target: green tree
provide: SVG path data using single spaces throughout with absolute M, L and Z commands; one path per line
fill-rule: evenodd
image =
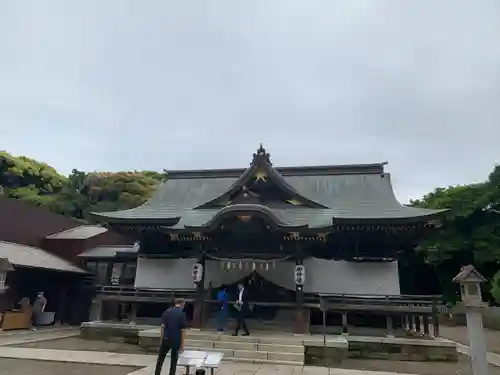
M 491 294 L 496 303 L 500 303 L 500 271 L 499 270 L 494 276 L 491 282 Z
M 0 185 L 5 196 L 15 198 L 22 199 L 38 206 L 48 206 L 60 191 L 66 182 L 66 178 L 58 173 L 55 169 L 45 164 L 23 156 L 16 157 L 4 151 L 0 151 Z
M 57 213 L 82 219 L 87 217 L 88 212 L 95 211 L 108 211 L 131 208 L 143 203 L 149 198 L 159 182 L 166 178 L 166 174 L 152 171 L 140 171 L 109 173 L 100 173 L 96 172 L 88 173 L 74 169 L 68 177 L 61 175 L 53 168 L 47 165 L 25 157 L 15 157 L 6 152 L 0 152 L 0 193 L 9 197 L 23 200 L 35 205 L 46 207 Z
M 411 202 L 415 206 L 430 208 L 448 208 L 449 210 L 443 221 L 442 227 L 436 230 L 424 241 L 420 245 L 418 249 L 425 257 L 426 261 L 434 266 L 438 275 L 443 292 L 448 299 L 454 299 L 456 288 L 451 283 L 451 279 L 463 265 L 471 263 L 475 265 L 486 277 L 491 278 L 498 269 L 498 264 L 500 260 L 500 216 L 498 211 L 500 199 L 500 169 L 496 166 L 486 182 L 467 185 L 436 189 L 419 200 Z

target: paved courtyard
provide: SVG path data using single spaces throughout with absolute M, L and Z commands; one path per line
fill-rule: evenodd
M 468 346 L 468 339 L 467 328 L 464 326 L 440 326 L 440 332 L 442 336 L 449 339 L 460 343 Z M 500 354 L 500 331 L 485 329 L 485 334 L 487 345 L 488 350 L 495 353 Z
M 0 368 L 10 375 L 31 375 L 35 373 L 42 375 L 78 375 L 82 374 L 103 375 L 152 375 L 156 356 L 149 354 L 145 354 L 135 346 L 126 344 L 84 340 L 78 337 L 78 329 L 59 329 L 33 332 L 0 333 Z M 459 363 L 439 363 L 405 362 L 374 360 L 347 360 L 341 364 L 342 368 L 329 369 L 325 367 L 299 366 L 285 366 L 224 362 L 216 373 L 218 375 L 383 375 L 410 374 L 433 375 L 471 375 L 468 358 L 463 354 Z M 500 367 L 490 366 L 491 375 L 500 375 Z M 164 367 L 163 375 L 168 373 L 168 361 Z M 184 374 L 184 369 L 178 368 L 178 375 Z
M 0 358 L 0 367 L 2 374 L 17 375 L 70 375 L 86 375 L 90 374 L 97 375 L 103 374 L 110 375 L 126 375 L 134 372 L 138 368 L 122 366 L 112 366 L 88 364 L 55 362 L 18 359 Z

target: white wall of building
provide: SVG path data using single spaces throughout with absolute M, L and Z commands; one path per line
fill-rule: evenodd
M 400 295 L 400 289 L 398 267 L 397 262 L 361 263 L 308 258 L 304 262 L 306 269 L 306 281 L 304 287 L 305 293 L 359 294 L 372 295 Z M 195 289 L 192 277 L 192 267 L 197 259 L 155 259 L 139 258 L 135 284 L 136 288 L 169 289 Z M 253 267 L 233 268 L 229 270 L 224 269 L 219 261 L 206 261 L 206 287 L 210 282 L 215 289 L 222 284 L 231 284 L 251 274 Z M 294 278 L 294 271 L 295 263 L 291 261 L 276 262 L 275 268 L 271 267 L 267 270 L 263 270 L 257 267 L 255 271 L 271 282 L 288 289 L 295 289 Z
M 135 282 L 135 288 L 154 289 L 196 289 L 192 277 L 192 267 L 197 259 L 160 259 L 138 258 L 137 263 L 137 268 Z

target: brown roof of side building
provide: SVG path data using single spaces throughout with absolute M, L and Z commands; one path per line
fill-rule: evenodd
M 40 246 L 42 241 L 46 236 L 82 225 L 82 222 L 72 218 L 55 214 L 44 208 L 32 205 L 21 200 L 0 196 L 0 240 L 34 246 Z
M 0 196 L 0 241 L 41 248 L 54 255 L 76 264 L 80 262 L 78 255 L 87 249 L 101 245 L 131 245 L 131 240 L 115 232 L 99 226 L 85 225 L 82 221 L 53 213 L 44 208 L 35 206 L 17 199 Z
M 68 261 L 37 247 L 22 245 L 10 242 L 0 241 L 0 258 L 6 258 L 14 267 L 23 267 L 44 269 L 56 271 L 75 273 L 87 273 L 83 269 L 75 265 Z

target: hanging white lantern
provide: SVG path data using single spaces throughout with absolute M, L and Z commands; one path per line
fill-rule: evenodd
M 0 271 L 0 292 L 3 288 L 4 289 L 6 281 L 7 276 L 7 272 L 5 271 Z
M 193 264 L 192 273 L 193 281 L 196 283 L 200 282 L 202 280 L 203 266 L 201 263 L 195 263 Z
M 241 270 L 243 269 L 243 263 L 244 262 L 240 261 L 238 266 L 240 271 Z
M 296 265 L 295 268 L 295 281 L 296 285 L 298 285 L 303 286 L 305 282 L 305 267 L 302 265 Z
M 269 263 L 266 262 L 265 266 L 265 270 L 268 271 L 269 269 Z
M 256 267 L 256 263 L 254 262 L 253 261 L 252 267 L 252 271 L 255 271 Z
M 114 264 L 113 265 L 111 279 L 111 281 L 110 279 L 112 285 L 118 285 L 120 282 L 121 275 L 122 273 L 123 263 L 116 263 Z
M 231 263 L 229 260 L 227 263 L 227 270 L 229 271 L 231 268 Z

